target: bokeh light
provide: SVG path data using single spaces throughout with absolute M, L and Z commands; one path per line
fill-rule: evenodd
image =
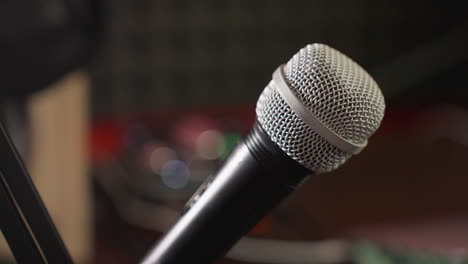
M 171 188 L 176 189 L 180 189 L 184 187 L 188 184 L 189 180 L 190 174 L 188 167 L 183 161 L 177 160 L 171 160 L 166 162 L 161 169 L 161 173 L 160 174 L 163 181 L 165 185 Z
M 216 130 L 206 130 L 200 134 L 197 138 L 196 143 L 196 150 L 197 154 L 204 158 L 209 160 L 213 160 L 219 158 L 224 151 L 225 147 L 223 135 L 220 131 Z
M 157 174 L 159 174 L 166 163 L 171 160 L 176 160 L 177 156 L 176 152 L 172 149 L 168 147 L 162 146 L 159 147 L 154 149 L 151 153 L 149 157 L 149 165 L 153 172 Z

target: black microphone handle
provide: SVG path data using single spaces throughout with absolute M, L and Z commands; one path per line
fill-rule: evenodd
M 141 264 L 203 264 L 212 263 L 224 254 L 265 215 L 298 186 L 311 172 L 288 156 L 273 143 L 260 126 L 257 121 L 250 132 L 235 148 L 230 154 L 211 184 L 201 196 L 149 253 Z

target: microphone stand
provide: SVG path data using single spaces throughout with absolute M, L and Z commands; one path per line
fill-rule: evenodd
M 72 260 L 35 187 L 20 157 L 0 119 L 0 213 L 0 229 L 4 235 L 18 264 L 42 264 L 73 264 Z

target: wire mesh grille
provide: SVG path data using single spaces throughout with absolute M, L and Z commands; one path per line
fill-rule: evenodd
M 286 64 L 285 69 L 286 79 L 294 93 L 315 116 L 327 127 L 342 137 L 354 143 L 362 143 L 376 131 L 383 117 L 385 106 L 383 95 L 374 80 L 368 75 L 366 71 L 345 55 L 323 44 L 312 44 L 302 49 Z M 302 121 L 291 109 L 279 94 L 274 87 L 274 83 L 270 82 L 261 95 L 257 105 L 257 117 L 263 127 L 277 145 L 290 156 L 306 167 L 316 172 L 324 172 L 333 170 L 345 162 L 351 155 L 330 144 Z

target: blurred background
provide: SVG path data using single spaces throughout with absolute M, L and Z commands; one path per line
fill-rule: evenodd
M 8 128 L 67 246 L 77 263 L 137 263 L 177 218 L 186 201 L 203 181 L 214 173 L 236 142 L 250 127 L 255 118 L 254 107 L 260 93 L 268 83 L 274 70 L 308 43 L 325 43 L 343 52 L 369 71 L 382 88 L 387 104 L 386 115 L 381 127 L 363 152 L 334 172 L 311 177 L 302 187 L 262 221 L 249 235 L 264 239 L 307 241 L 302 247 L 317 254 L 302 263 L 345 263 L 368 264 L 406 263 L 468 263 L 468 91 L 466 85 L 468 65 L 468 12 L 458 1 L 344 0 L 208 0 L 204 1 L 146 0 L 29 0 L 25 1 L 1 1 L 0 6 L 0 78 L 1 120 Z M 261 262 L 260 258 L 271 253 L 266 240 L 247 241 L 219 263 L 299 263 L 291 261 Z M 0 263 L 15 263 L 6 243 L 0 242 Z M 298 256 L 288 243 L 277 252 Z

